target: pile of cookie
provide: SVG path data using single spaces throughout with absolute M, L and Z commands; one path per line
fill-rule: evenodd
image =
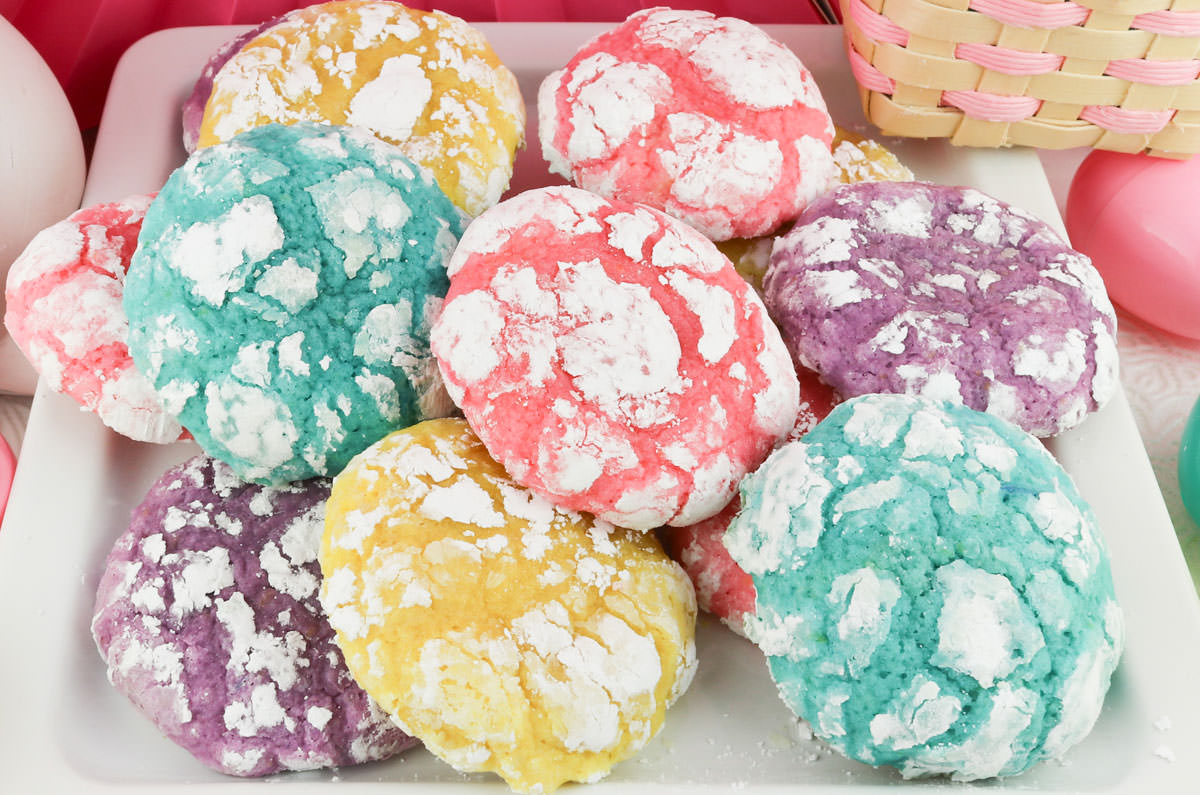
M 504 198 L 526 117 L 516 82 L 476 29 L 451 16 L 373 0 L 349 0 L 300 8 L 246 33 L 215 52 L 182 111 L 189 157 L 156 194 L 83 210 L 41 234 L 11 268 L 6 323 L 44 379 L 122 434 L 153 444 L 193 438 L 203 451 L 157 480 L 111 550 L 96 598 L 93 634 L 112 681 L 170 738 L 215 770 L 248 777 L 383 759 L 419 743 L 461 771 L 494 771 L 519 793 L 596 780 L 647 745 L 694 677 L 696 609 L 710 610 L 761 647 L 784 701 L 829 744 L 860 762 L 964 779 L 1012 775 L 1062 754 L 1092 729 L 1122 649 L 1123 631 L 1105 548 L 1090 509 L 1038 439 L 1078 425 L 1116 391 L 1115 319 L 1096 271 L 1038 219 L 974 190 L 920 183 L 881 145 L 835 129 L 813 77 L 791 50 L 745 22 L 700 12 L 646 9 L 595 38 L 541 84 L 537 108 L 541 152 L 564 183 Z

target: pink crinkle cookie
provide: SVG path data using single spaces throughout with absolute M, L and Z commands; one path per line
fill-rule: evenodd
M 133 365 L 126 343 L 128 324 L 122 305 L 125 277 L 136 246 L 144 215 L 154 195 L 135 195 L 116 202 L 98 204 L 80 210 L 40 232 L 13 263 L 7 278 L 5 323 L 13 339 L 49 388 L 68 396 L 96 415 L 112 430 L 138 441 L 168 443 L 187 435 L 175 418 L 164 410 L 153 387 Z
M 764 235 L 799 215 L 810 201 L 836 183 L 836 169 L 830 148 L 835 128 L 811 73 L 790 49 L 747 22 L 703 12 L 654 8 L 634 13 L 618 26 L 590 41 L 561 69 L 545 77 L 538 94 L 539 135 L 549 167 L 582 188 L 607 196 L 652 205 L 694 226 L 714 240 Z
M 487 448 L 514 480 L 569 509 L 586 511 L 620 526 L 645 530 L 664 524 L 687 525 L 715 514 L 730 500 L 742 475 L 755 468 L 794 425 L 800 390 L 788 354 L 759 297 L 711 242 L 689 226 L 650 208 L 562 186 L 524 192 L 484 213 L 469 226 L 448 266 L 451 282 L 444 309 L 433 327 L 431 342 L 449 392 Z
M 733 558 L 724 543 L 724 533 L 741 506 L 736 495 L 726 507 L 714 516 L 689 526 L 662 528 L 659 535 L 662 543 L 669 556 L 681 565 L 692 581 L 700 609 L 713 614 L 736 633 L 745 637 L 745 620 L 754 616 L 756 593 L 752 578 Z M 834 391 L 820 379 L 815 372 L 801 367 L 798 371 L 800 387 L 800 403 L 795 422 L 785 441 L 798 440 L 821 421 L 840 400 Z

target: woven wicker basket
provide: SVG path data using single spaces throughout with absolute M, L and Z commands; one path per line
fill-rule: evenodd
M 987 147 L 1022 145 L 1052 149 L 1086 147 L 1185 158 L 1200 150 L 1200 0 L 841 0 L 847 49 L 867 117 L 886 134 L 913 137 L 948 137 L 954 144 Z

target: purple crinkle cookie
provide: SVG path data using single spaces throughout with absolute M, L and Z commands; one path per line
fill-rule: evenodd
M 212 92 L 213 79 L 222 66 L 248 42 L 281 21 L 283 16 L 270 19 L 251 29 L 227 41 L 210 56 L 193 86 L 192 91 L 181 106 L 182 136 L 185 149 L 188 153 L 194 152 L 197 146 L 201 124 L 207 102 Z
M 207 765 L 230 775 L 249 776 L 346 765 L 385 758 L 415 744 L 352 680 L 317 599 L 321 577 L 317 557 L 330 481 L 318 479 L 280 487 L 265 487 L 240 481 L 226 465 L 202 454 L 168 471 L 153 485 L 109 555 L 97 594 L 92 631 L 113 683 L 169 737 Z
M 867 182 L 840 187 L 811 205 L 788 234 L 776 241 L 764 283 L 764 298 L 796 362 L 813 369 L 844 398 L 871 393 L 907 393 L 954 401 L 1005 418 L 1037 436 L 1051 436 L 1076 425 L 1115 394 L 1117 383 L 1116 317 L 1098 273 L 1085 255 L 1070 248 L 1047 224 L 974 189 L 916 182 Z

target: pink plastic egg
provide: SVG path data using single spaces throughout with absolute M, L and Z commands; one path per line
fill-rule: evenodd
M 1089 256 L 1104 279 L 1112 301 L 1144 321 L 1179 335 L 1200 340 L 1200 157 L 1184 161 L 1096 150 L 1085 158 L 1072 181 L 1066 207 L 1066 224 L 1073 246 Z

